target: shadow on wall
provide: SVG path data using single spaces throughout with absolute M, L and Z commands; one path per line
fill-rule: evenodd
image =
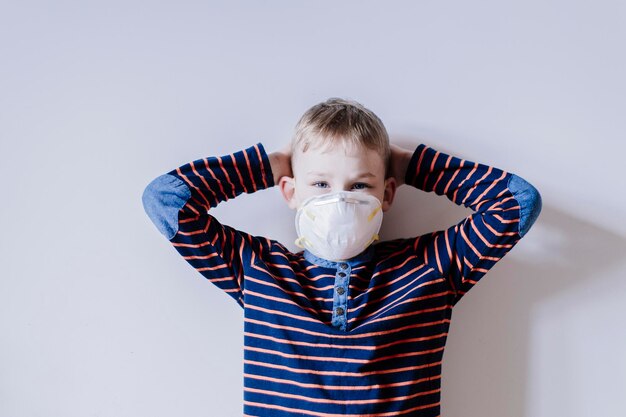
M 452 416 L 525 417 L 531 414 L 526 408 L 528 394 L 531 329 L 531 312 L 533 307 L 588 280 L 600 280 L 603 272 L 612 269 L 623 260 L 618 254 L 626 253 L 626 240 L 617 234 L 566 214 L 550 204 L 550 196 L 542 194 L 543 208 L 536 222 L 518 244 L 498 262 L 454 308 L 451 327 L 446 347 L 442 377 L 442 415 Z M 381 240 L 411 237 L 446 228 L 459 222 L 472 213 L 470 209 L 454 204 L 444 196 L 424 192 L 405 185 L 399 188 L 391 208 L 386 214 L 381 232 Z M 420 143 L 425 143 L 442 152 L 457 156 L 462 156 L 433 142 L 401 138 L 391 142 L 412 150 Z M 567 381 L 560 381 L 557 388 L 561 395 L 576 395 L 574 387 L 567 393 Z M 496 166 L 525 178 L 522 172 L 509 171 L 506 166 Z M 599 291 L 611 291 L 611 287 L 603 284 Z M 475 162 L 484 162 L 473 158 L 467 158 Z

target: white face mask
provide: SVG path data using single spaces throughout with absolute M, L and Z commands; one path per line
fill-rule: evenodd
M 374 241 L 379 239 L 378 232 L 381 226 L 383 214 L 381 203 L 375 196 L 361 192 L 347 191 L 341 191 L 336 193 L 314 196 L 307 199 L 297 211 L 295 221 L 298 238 L 294 243 L 299 247 L 308 249 L 312 253 L 321 258 L 332 261 L 339 261 L 349 259 L 361 253 Z

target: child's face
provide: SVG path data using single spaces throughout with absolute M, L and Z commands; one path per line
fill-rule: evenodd
M 297 210 L 308 197 L 341 191 L 356 191 L 370 194 L 378 198 L 382 205 L 382 210 L 387 211 L 391 204 L 396 187 L 395 178 L 385 178 L 385 166 L 382 158 L 377 151 L 348 144 L 342 143 L 325 147 L 309 148 L 303 154 L 300 149 L 292 160 L 292 170 L 295 178 L 281 177 L 280 186 L 281 190 L 290 207 Z

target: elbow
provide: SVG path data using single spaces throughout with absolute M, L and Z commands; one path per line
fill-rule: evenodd
M 181 179 L 169 174 L 164 174 L 154 179 L 147 185 L 142 194 L 142 202 L 144 210 L 157 229 L 170 241 L 178 231 L 178 213 L 190 198 L 191 194 L 189 189 Z
M 520 219 L 518 227 L 518 232 L 522 238 L 530 229 L 537 219 L 542 209 L 542 199 L 538 190 L 531 184 L 522 178 L 512 173 L 507 186 L 520 206 Z

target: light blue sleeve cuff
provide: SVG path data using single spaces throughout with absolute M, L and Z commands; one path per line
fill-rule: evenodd
M 178 214 L 181 208 L 184 206 L 191 196 L 191 191 L 182 180 L 170 174 L 163 174 L 151 181 L 146 187 L 142 195 L 142 201 L 145 211 L 160 232 L 169 240 L 175 236 L 178 230 Z
M 534 223 L 541 212 L 542 206 L 542 199 L 540 194 L 534 186 L 522 178 L 516 175 L 511 173 L 507 186 L 518 202 L 520 206 L 520 212 L 519 233 L 522 238 L 525 235 Z

